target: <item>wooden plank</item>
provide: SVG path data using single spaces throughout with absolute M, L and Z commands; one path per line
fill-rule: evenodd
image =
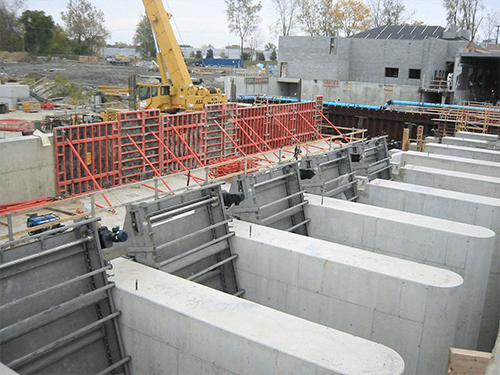
M 490 360 L 492 357 L 492 353 L 483 352 L 454 348 L 450 348 L 449 364 L 447 374 L 450 375 L 485 375 L 486 369 Z

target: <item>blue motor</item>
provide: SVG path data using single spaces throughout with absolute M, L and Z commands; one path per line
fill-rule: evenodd
M 34 214 L 30 214 L 27 220 L 27 227 L 30 228 L 53 222 L 60 220 L 59 216 L 52 213 L 40 216 L 36 213 Z M 41 233 L 50 229 L 54 229 L 59 228 L 64 226 L 59 223 L 54 225 L 35 230 L 28 233 L 29 235 L 33 235 Z

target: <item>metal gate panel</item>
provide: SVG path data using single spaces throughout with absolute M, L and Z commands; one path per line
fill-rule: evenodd
M 352 168 L 356 175 L 367 177 L 370 181 L 377 178 L 386 179 L 388 180 L 392 178 L 390 169 L 391 167 L 387 147 L 386 136 L 382 136 L 380 137 L 374 138 L 361 143 L 353 144 L 351 154 Z
M 86 124 L 55 128 L 54 144 L 56 155 L 56 178 L 58 195 L 62 197 L 73 196 L 120 185 L 120 170 L 119 166 L 120 148 L 119 126 L 117 122 L 105 122 L 101 123 Z
M 114 284 L 107 281 L 106 271 L 112 268 L 103 261 L 96 224 L 97 219 L 88 219 L 63 228 L 44 232 L 26 239 L 5 243 L 0 248 L 0 288 L 2 297 L 0 305 L 0 361 L 21 374 L 92 374 L 112 372 L 128 374 L 126 363 L 131 358 L 125 356 L 117 321 L 120 312 L 115 310 L 111 292 Z
M 129 234 L 132 245 L 128 248 L 129 254 L 134 256 L 136 261 L 173 274 L 234 295 L 241 295 L 244 291 L 239 291 L 233 261 L 237 256 L 232 254 L 230 238 L 235 234 L 229 231 L 220 184 L 209 184 L 201 187 L 179 193 L 157 200 L 138 204 L 128 205 L 124 226 Z
M 175 160 L 168 151 L 164 150 L 164 163 L 163 170 L 167 173 L 180 171 L 184 169 L 178 163 L 179 160 L 187 169 L 193 169 L 205 166 L 205 154 L 206 150 L 205 139 L 206 112 L 195 112 L 193 113 L 186 113 L 170 115 L 164 115 L 162 118 L 163 127 L 162 134 L 162 139 L 170 151 L 176 155 L 178 161 Z
M 160 144 L 158 140 L 152 133 L 160 137 L 161 131 L 161 119 L 159 109 L 128 112 L 119 112 L 117 116 L 121 134 L 121 163 L 122 183 L 132 182 L 144 180 L 152 178 L 160 173 L 162 166 L 162 155 L 160 149 Z
M 305 170 L 314 171 L 315 175 L 311 178 L 302 178 L 302 171 L 301 174 L 301 185 L 308 193 L 345 200 L 353 200 L 357 199 L 356 181 L 352 170 L 350 154 L 352 148 L 348 146 L 318 154 L 303 156 L 298 163 L 301 170 Z
M 298 162 L 291 162 L 270 167 L 250 174 L 240 175 L 233 177 L 230 192 L 235 193 L 239 192 L 245 194 L 245 200 L 233 208 L 235 215 L 243 220 L 295 233 L 307 235 L 307 224 L 310 220 L 305 217 L 304 206 L 308 203 L 304 198 L 303 191 L 300 184 Z

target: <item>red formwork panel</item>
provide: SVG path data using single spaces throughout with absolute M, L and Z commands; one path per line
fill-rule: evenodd
M 121 185 L 119 157 L 120 151 L 120 134 L 118 122 L 102 122 L 104 123 L 85 124 L 54 128 L 54 145 L 56 153 L 56 175 L 58 196 L 65 197 L 78 195 Z
M 267 151 L 273 149 L 272 142 L 270 131 L 270 125 L 268 113 L 270 107 L 266 106 L 239 108 L 237 109 L 235 119 L 238 127 L 237 136 L 239 140 L 239 145 L 246 155 Z
M 206 131 L 206 149 L 205 154 L 207 164 L 222 157 L 226 157 L 241 153 L 239 148 L 234 117 L 237 109 L 237 103 L 226 103 L 222 104 L 206 105 L 207 118 Z
M 162 169 L 163 173 L 172 173 L 180 171 L 202 167 L 206 164 L 206 130 L 207 114 L 204 112 L 195 112 L 191 113 L 186 113 L 166 115 L 162 115 L 162 133 L 161 138 L 164 144 L 162 145 L 163 161 Z M 175 157 L 171 156 L 173 152 Z
M 161 113 L 157 108 L 148 110 L 125 112 L 121 112 L 117 114 L 117 120 L 120 126 L 120 137 L 121 141 L 120 158 L 122 183 L 145 180 L 158 176 L 161 172 L 163 162 L 160 144 L 157 138 L 161 135 L 162 130 L 161 117 Z

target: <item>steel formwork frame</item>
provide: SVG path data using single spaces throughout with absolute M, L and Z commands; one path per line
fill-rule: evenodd
M 115 121 L 91 124 L 79 125 L 55 129 L 56 174 L 58 195 L 63 197 L 83 194 L 88 192 L 121 185 L 119 158 L 120 154 L 120 141 L 119 126 Z
M 206 112 L 183 113 L 166 115 L 155 109 L 117 113 L 117 121 L 61 127 L 55 129 L 56 170 L 58 195 L 62 197 L 76 196 L 86 193 L 183 171 L 191 175 L 189 171 L 225 159 L 277 150 L 284 147 L 301 144 L 323 138 L 318 130 L 322 121 L 322 98 L 318 96 L 317 101 L 245 108 L 239 108 L 237 103 L 209 105 Z M 271 161 L 264 155 L 257 160 Z M 278 153 L 274 152 L 275 157 L 279 159 Z

